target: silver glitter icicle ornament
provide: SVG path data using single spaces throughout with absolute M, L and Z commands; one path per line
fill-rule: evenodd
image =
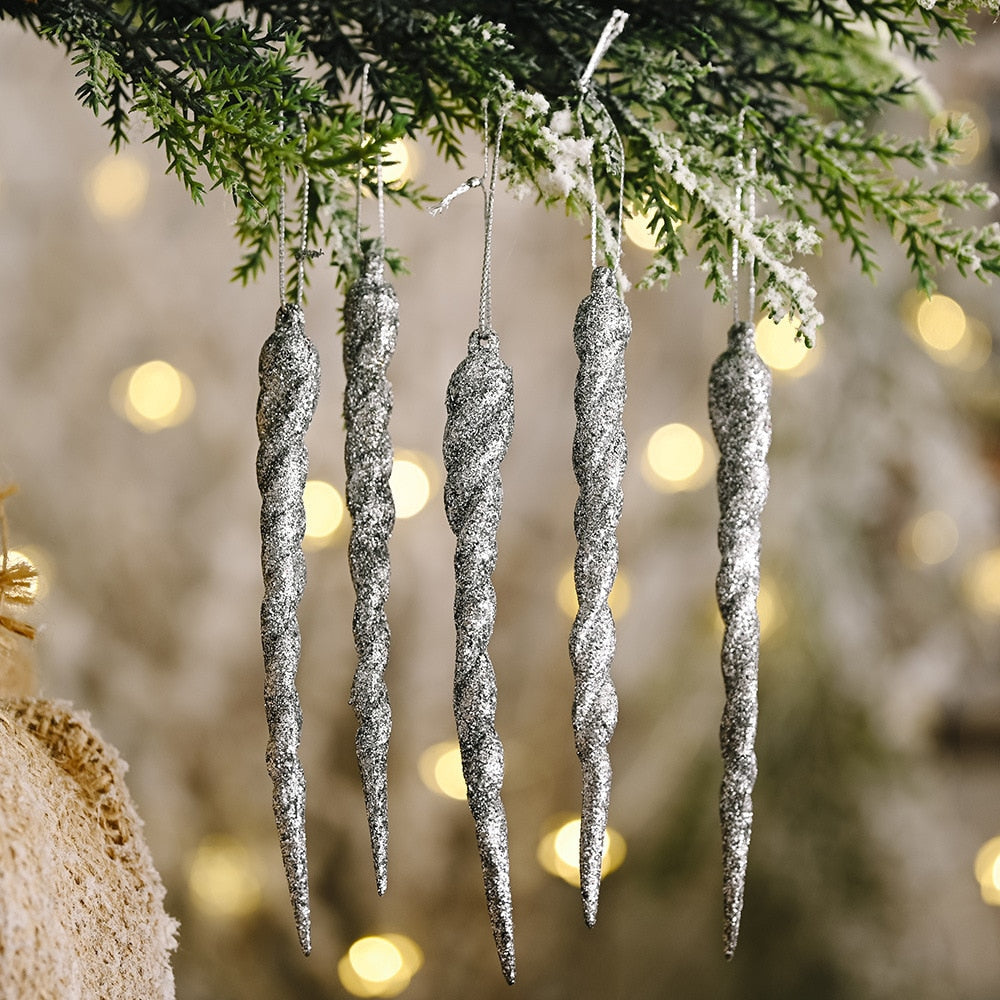
M 503 497 L 500 469 L 513 429 L 513 373 L 500 358 L 497 333 L 481 327 L 471 335 L 468 353 L 450 378 L 446 398 L 447 417 L 443 447 L 446 476 L 444 499 L 448 522 L 456 536 L 454 613 L 457 639 L 454 690 L 454 709 L 469 804 L 474 820 L 493 935 L 505 978 L 514 983 L 515 965 L 506 818 L 500 796 L 504 767 L 503 749 L 494 727 L 498 687 L 487 649 L 496 617 L 496 596 L 491 579 L 497 558 L 497 535 Z
M 618 719 L 618 701 L 611 677 L 611 666 L 616 644 L 615 624 L 607 601 L 617 573 L 618 551 L 616 532 L 623 505 L 622 480 L 628 454 L 622 419 L 626 395 L 624 353 L 631 331 L 630 315 L 618 291 L 614 270 L 600 265 L 592 271 L 591 292 L 579 306 L 572 335 L 580 362 L 574 397 L 577 420 L 573 446 L 573 465 L 580 492 L 574 511 L 574 528 L 578 545 L 574 571 L 579 609 L 570 633 L 570 655 L 574 676 L 573 729 L 583 777 L 580 847 L 581 892 L 586 923 L 592 927 L 596 921 L 612 774 L 608 746 Z
M 383 895 L 387 886 L 388 817 L 387 796 L 387 755 L 392 722 L 387 688 L 384 677 L 389 655 L 390 632 L 386 612 L 390 572 L 388 542 L 394 525 L 395 509 L 389 483 L 394 459 L 388 424 L 392 408 L 392 389 L 385 372 L 396 346 L 398 330 L 398 300 L 392 287 L 384 279 L 384 258 L 379 248 L 365 254 L 362 273 L 345 295 L 343 357 L 346 379 L 344 395 L 346 498 L 352 521 L 349 549 L 349 565 L 356 594 L 353 627 L 358 662 L 349 699 L 357 717 L 356 751 L 362 779 L 378 893 Z
M 308 457 L 303 438 L 316 408 L 321 373 L 317 351 L 305 335 L 303 314 L 299 305 L 287 303 L 278 308 L 275 331 L 264 343 L 259 360 L 260 392 L 257 407 L 257 426 L 260 443 L 256 466 L 261 499 L 261 557 L 265 594 L 261 608 L 261 631 L 265 676 L 265 707 L 269 736 L 266 752 L 267 769 L 274 785 L 273 804 L 280 845 L 301 947 L 307 955 L 310 950 L 310 916 L 305 834 L 305 779 L 298 755 L 301 727 L 301 709 L 295 683 L 301 644 L 296 612 L 304 589 L 306 570 L 301 544 L 305 526 L 303 495 L 308 469 Z
M 725 626 L 721 658 L 726 699 L 720 730 L 723 769 L 720 805 L 723 847 L 724 943 L 726 958 L 731 958 L 737 945 L 752 825 L 751 795 L 757 772 L 754 742 L 756 733 L 760 627 L 756 608 L 760 577 L 761 515 L 767 498 L 769 479 L 766 458 L 771 436 L 770 400 L 771 380 L 769 369 L 755 351 L 753 325 L 736 321 L 728 332 L 728 349 L 714 362 L 709 383 L 709 411 L 713 432 L 720 450 L 717 480 L 720 514 L 718 539 L 721 561 L 716 583 L 718 605 Z

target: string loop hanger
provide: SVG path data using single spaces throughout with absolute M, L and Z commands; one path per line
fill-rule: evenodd
M 383 158 L 381 147 L 376 154 L 375 162 L 377 217 L 377 242 L 375 249 L 385 253 L 385 206 L 383 168 Z M 355 210 L 357 251 L 363 257 L 364 244 L 362 240 L 362 214 L 363 184 L 365 168 L 363 157 L 359 162 L 356 180 L 356 199 Z M 359 139 L 362 150 L 367 139 L 366 116 L 369 110 L 369 81 L 370 63 L 365 62 L 363 68 L 359 104 L 361 122 Z
M 322 257 L 323 249 L 312 249 L 308 248 L 310 182 L 309 175 L 304 162 L 305 158 L 307 131 L 304 118 L 300 116 L 298 120 L 300 134 L 299 155 L 303 163 L 302 174 L 302 196 L 299 246 L 292 250 L 292 254 L 296 261 L 296 305 L 301 309 L 303 302 L 305 279 L 305 261 Z M 286 276 L 287 239 L 286 230 L 286 178 L 284 166 L 281 165 L 279 176 L 278 255 L 279 307 L 287 304 L 285 280 Z
M 475 344 L 484 345 L 496 342 L 497 336 L 492 327 L 492 264 L 495 200 L 499 171 L 500 154 L 506 117 L 506 107 L 500 107 L 494 138 L 491 143 L 488 101 L 483 101 L 483 130 L 484 138 L 483 171 L 481 175 L 470 177 L 429 210 L 430 214 L 436 217 L 446 210 L 456 198 L 474 189 L 482 189 L 484 194 L 484 242 L 479 315 L 479 325 L 470 338 L 470 350 Z
M 756 308 L 756 261 L 751 251 L 741 252 L 736 224 L 743 221 L 747 223 L 751 236 L 757 215 L 757 162 L 758 150 L 755 145 L 750 148 L 744 169 L 744 137 L 747 109 L 743 107 L 738 118 L 737 153 L 738 180 L 735 190 L 735 204 L 738 217 L 732 230 L 732 267 L 731 278 L 734 324 L 740 322 L 739 293 L 740 265 L 746 263 L 748 272 L 747 313 L 746 323 L 753 324 Z
M 577 114 L 581 136 L 587 136 L 584 118 L 584 107 L 589 102 L 605 120 L 615 144 L 612 149 L 605 147 L 604 156 L 612 173 L 618 173 L 617 223 L 613 251 L 610 255 L 605 247 L 605 257 L 613 257 L 615 271 L 619 271 L 622 252 L 622 237 L 624 212 L 625 151 L 621 134 L 608 109 L 593 92 L 592 79 L 594 73 L 614 41 L 622 32 L 629 16 L 627 12 L 615 8 L 603 30 L 588 63 L 578 81 L 580 96 L 577 109 Z M 590 197 L 591 237 L 591 264 L 594 269 L 598 263 L 598 224 L 599 206 L 594 171 L 594 153 L 593 148 L 586 166 Z

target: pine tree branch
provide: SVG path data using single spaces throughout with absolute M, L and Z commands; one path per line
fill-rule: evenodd
M 868 225 L 886 225 L 905 249 L 920 287 L 930 290 L 941 265 L 984 277 L 1000 272 L 1000 246 L 995 227 L 960 226 L 945 214 L 990 208 L 991 196 L 980 186 L 921 180 L 919 174 L 948 161 L 961 135 L 956 125 L 929 143 L 887 136 L 862 125 L 887 107 L 916 99 L 915 64 L 933 58 L 939 40 L 970 41 L 969 16 L 984 5 L 968 0 L 674 0 L 634 4 L 626 29 L 594 76 L 581 124 L 577 80 L 612 9 L 608 2 L 541 0 L 529 3 L 426 0 L 405 6 L 370 0 L 252 0 L 239 8 L 182 0 L 0 0 L 0 17 L 14 18 L 27 30 L 65 46 L 82 79 L 77 95 L 105 124 L 117 149 L 144 123 L 144 137 L 162 147 L 168 168 L 199 201 L 208 185 L 227 189 L 237 205 L 237 235 L 247 250 L 236 275 L 246 281 L 263 270 L 272 252 L 281 181 L 310 173 L 309 240 L 327 243 L 339 274 L 349 273 L 359 260 L 353 208 L 357 172 L 369 178 L 379 150 L 396 135 L 427 136 L 441 155 L 460 163 L 472 134 L 481 133 L 483 104 L 506 109 L 505 174 L 511 185 L 582 216 L 588 213 L 593 191 L 585 163 L 593 150 L 602 233 L 612 227 L 618 190 L 612 121 L 626 150 L 625 192 L 631 212 L 648 211 L 661 242 L 645 280 L 665 281 L 681 264 L 692 228 L 709 284 L 720 300 L 730 295 L 727 261 L 733 240 L 759 263 L 765 300 L 772 309 L 800 313 L 806 337 L 819 318 L 810 286 L 794 260 L 828 232 L 848 243 L 864 274 L 878 269 Z M 745 149 L 759 149 L 758 191 L 770 214 L 750 225 L 735 193 L 748 185 Z M 363 127 L 357 103 L 362 69 L 367 64 L 370 96 Z M 420 203 L 422 191 L 406 185 L 389 196 Z

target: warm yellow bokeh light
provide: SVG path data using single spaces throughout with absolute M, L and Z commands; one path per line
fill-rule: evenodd
M 417 164 L 417 157 L 411 143 L 399 137 L 387 144 L 382 153 L 382 175 L 383 183 L 388 186 L 402 183 L 413 178 L 416 172 Z
M 641 467 L 643 476 L 649 484 L 664 492 L 672 492 L 696 490 L 705 484 L 711 476 L 711 468 L 707 461 L 708 451 L 705 440 L 691 427 L 682 423 L 672 423 L 662 426 L 654 431 L 643 450 Z
M 86 194 L 92 211 L 97 217 L 107 219 L 123 219 L 135 215 L 145 203 L 149 185 L 149 171 L 144 164 L 132 156 L 111 154 L 102 159 L 88 174 L 86 185 Z
M 364 937 L 354 942 L 338 964 L 338 975 L 342 984 L 351 994 L 361 997 L 395 997 L 408 987 L 413 976 L 423 963 L 423 955 L 418 946 L 406 936 L 397 933 Z
M 966 371 L 977 371 L 985 365 L 993 352 L 993 338 L 990 329 L 981 320 L 967 315 L 959 303 L 947 296 L 935 294 L 929 298 L 914 288 L 904 293 L 900 301 L 900 314 L 909 332 L 927 353 L 940 364 Z
M 814 369 L 819 359 L 819 343 L 814 335 L 812 348 L 807 347 L 802 339 L 795 339 L 800 323 L 787 315 L 777 322 L 766 316 L 760 318 L 755 325 L 755 342 L 757 350 L 761 357 L 772 370 L 794 377 L 801 377 Z
M 345 508 L 344 500 L 338 490 L 331 484 L 322 480 L 307 480 L 303 494 L 306 517 L 305 535 L 303 539 L 303 548 L 312 551 L 328 546 L 333 540 L 339 527 L 344 522 Z
M 953 350 L 959 345 L 965 335 L 967 322 L 965 312 L 959 303 L 948 296 L 941 294 L 935 294 L 921 302 L 916 314 L 916 325 L 919 336 L 924 343 L 935 350 L 945 352 Z
M 632 244 L 641 249 L 649 251 L 655 250 L 659 246 L 660 240 L 649 227 L 653 221 L 655 214 L 652 209 L 637 213 L 629 212 L 624 221 L 623 227 L 626 236 Z
M 914 518 L 904 526 L 900 538 L 900 551 L 904 558 L 924 566 L 932 566 L 942 563 L 953 554 L 957 546 L 959 536 L 957 526 L 951 516 L 944 511 L 932 510 Z
M 256 861 L 241 841 L 231 835 L 211 835 L 201 841 L 190 864 L 188 882 L 191 898 L 196 907 L 207 915 L 226 918 L 237 918 L 249 915 L 259 908 L 261 901 L 261 885 Z
M 422 780 L 429 789 L 450 798 L 463 801 L 467 799 L 467 787 L 463 776 L 459 746 L 456 741 L 446 741 L 431 746 L 422 753 L 418 761 L 418 770 Z
M 579 862 L 579 849 L 581 822 L 579 816 L 556 820 L 540 840 L 536 855 L 543 869 L 569 883 L 578 887 L 580 883 Z M 601 870 L 602 878 L 621 866 L 626 856 L 627 850 L 625 841 L 621 834 L 609 827 L 605 834 Z
M 354 970 L 361 978 L 373 983 L 383 983 L 396 975 L 403 967 L 403 959 L 397 947 L 383 937 L 369 936 L 354 942 L 349 949 L 348 954 L 350 962 Z
M 945 353 L 941 360 L 945 363 L 964 371 L 978 371 L 988 362 L 993 351 L 993 339 L 989 327 L 979 319 L 967 315 L 965 334 L 953 350 Z
M 175 414 L 182 400 L 183 388 L 180 372 L 166 361 L 154 360 L 139 366 L 134 370 L 128 382 L 127 400 L 140 416 L 149 423 L 161 425 Z
M 977 853 L 974 864 L 975 876 L 980 886 L 982 900 L 991 905 L 1000 905 L 1000 837 L 994 837 L 984 843 Z
M 757 601 L 757 608 L 760 627 L 760 638 L 762 642 L 770 638 L 784 622 L 786 618 L 785 608 L 780 596 L 779 590 L 773 579 L 767 575 L 761 575 Z
M 187 420 L 195 406 L 196 396 L 193 384 L 188 376 L 167 362 L 157 359 L 122 371 L 113 380 L 110 391 L 110 401 L 116 413 L 142 431 L 150 433 L 177 426 Z
M 940 111 L 933 115 L 929 123 L 929 134 L 932 140 L 947 127 L 948 120 L 965 116 L 968 121 L 968 128 L 965 135 L 955 144 L 955 157 L 951 162 L 957 165 L 968 165 L 974 161 L 989 140 L 989 123 L 987 115 L 978 106 L 959 101 L 953 107 Z
M 620 621 L 628 611 L 631 600 L 631 586 L 627 575 L 619 568 L 609 596 L 608 603 L 615 621 Z M 556 599 L 559 607 L 567 617 L 574 619 L 579 609 L 579 604 L 577 598 L 573 568 L 571 567 L 562 574 L 556 587 Z
M 965 587 L 968 598 L 974 609 L 985 615 L 1000 616 L 1000 548 L 995 548 L 980 555 L 970 566 L 965 575 Z
M 414 516 L 425 508 L 434 490 L 432 478 L 433 465 L 430 459 L 421 453 L 409 451 L 398 451 L 394 458 L 390 482 L 397 519 L 406 519 Z
M 768 574 L 762 574 L 760 578 L 757 601 L 757 609 L 761 642 L 767 641 L 780 629 L 787 619 L 787 614 L 780 589 L 774 579 Z M 724 625 L 716 603 L 712 601 L 714 629 L 720 636 L 724 630 Z

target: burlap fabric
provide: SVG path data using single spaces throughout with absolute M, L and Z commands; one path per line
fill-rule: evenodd
M 175 946 L 176 923 L 164 913 L 164 887 L 153 863 L 124 780 L 125 764 L 92 728 L 88 716 L 63 703 L 27 698 L 0 699 L 0 1000 L 164 1000 L 175 997 L 170 955 Z

